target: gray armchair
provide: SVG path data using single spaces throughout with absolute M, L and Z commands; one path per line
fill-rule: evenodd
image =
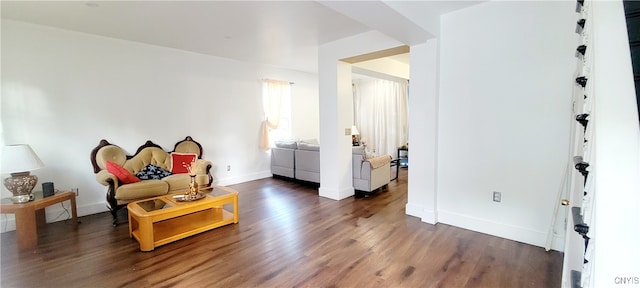
M 364 193 L 370 193 L 381 187 L 386 187 L 390 181 L 390 163 L 391 157 L 387 155 L 367 159 L 365 154 L 364 147 L 359 146 L 357 147 L 353 147 L 352 155 L 353 185 L 356 192 L 356 197 L 360 196 Z

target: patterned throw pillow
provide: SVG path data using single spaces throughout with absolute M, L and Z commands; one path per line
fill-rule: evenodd
M 143 169 L 137 173 L 136 174 L 137 177 L 142 180 L 159 180 L 170 175 L 172 175 L 172 173 L 162 168 L 152 164 L 149 164 Z

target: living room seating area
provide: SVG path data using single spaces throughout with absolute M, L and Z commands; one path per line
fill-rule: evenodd
M 200 187 L 206 187 L 211 185 L 213 179 L 210 173 L 212 162 L 202 159 L 202 146 L 188 135 L 184 140 L 177 142 L 172 152 L 167 152 L 160 146 L 150 141 L 140 146 L 133 155 L 128 155 L 124 149 L 103 139 L 91 152 L 91 160 L 97 182 L 107 187 L 107 202 L 113 218 L 113 225 L 117 224 L 117 211 L 133 201 L 164 195 L 171 193 L 183 192 L 189 188 L 190 178 L 189 174 L 195 174 L 195 180 Z
M 274 176 L 314 183 L 320 183 L 320 146 L 317 142 L 313 143 L 302 141 L 276 141 L 275 146 L 271 150 L 271 172 Z M 371 155 L 367 155 L 364 146 L 354 146 L 352 149 L 352 163 L 353 185 L 356 192 L 356 196 L 361 196 L 365 193 L 372 192 L 389 184 L 391 175 L 390 168 L 391 156 L 387 155 L 375 156 Z
M 389 191 L 363 201 L 351 197 L 340 201 L 318 201 L 315 187 L 269 178 L 228 186 L 243 193 L 239 208 L 241 225 L 228 225 L 157 248 L 151 252 L 141 252 L 138 242 L 129 238 L 127 224 L 109 228 L 110 217 L 104 213 L 82 216 L 79 230 L 69 221 L 52 222 L 39 231 L 46 241 L 36 253 L 17 251 L 15 232 L 0 233 L 2 246 L 1 287 L 10 287 L 254 287 L 360 287 L 374 284 L 380 287 L 428 287 L 437 279 L 445 287 L 459 287 L 468 281 L 475 287 L 521 287 L 523 283 L 533 283 L 531 287 L 543 287 L 545 283 L 558 283 L 561 275 L 562 253 L 555 251 L 547 252 L 537 247 L 447 225 L 425 225 L 417 218 L 404 216 L 406 200 L 406 169 L 401 174 L 402 181 L 389 183 Z M 464 257 L 470 261 L 456 264 L 460 269 L 440 269 L 451 265 L 450 259 Z M 274 203 L 287 203 L 272 210 Z M 420 244 L 406 239 L 421 239 Z M 381 277 L 374 274 L 381 270 Z

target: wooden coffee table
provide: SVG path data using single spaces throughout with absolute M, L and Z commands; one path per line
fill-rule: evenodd
M 129 232 L 130 237 L 135 238 L 140 244 L 140 251 L 151 251 L 156 247 L 225 225 L 239 222 L 238 215 L 238 192 L 230 188 L 222 186 L 215 186 L 203 199 L 187 202 L 181 202 L 173 197 L 182 194 L 171 194 L 133 202 L 128 204 Z

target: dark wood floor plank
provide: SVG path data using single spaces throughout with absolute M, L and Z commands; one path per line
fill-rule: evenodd
M 317 287 L 560 287 L 562 253 L 546 252 L 540 248 L 442 224 L 430 225 L 405 214 L 407 199 L 407 169 L 402 169 L 398 181 L 392 181 L 387 190 L 361 199 L 350 198 L 338 201 L 318 197 L 317 186 L 279 179 L 264 179 L 231 186 L 239 191 L 240 223 L 219 228 L 159 247 L 149 252 L 141 252 L 137 242 L 129 237 L 127 224 L 111 227 L 111 214 L 105 213 L 81 217 L 82 222 L 77 229 L 67 221 L 50 223 L 39 232 L 39 245 L 36 251 L 17 252 L 15 231 L 0 234 L 0 286 L 5 287 Z

